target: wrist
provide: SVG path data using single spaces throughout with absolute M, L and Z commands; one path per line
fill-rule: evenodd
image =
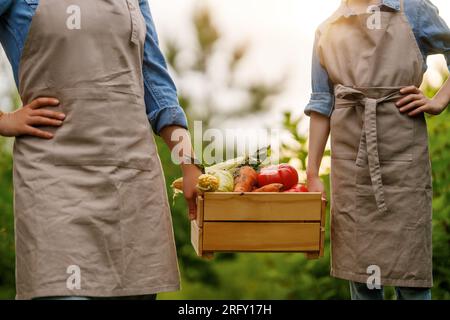
M 310 179 L 314 179 L 319 178 L 319 170 L 317 169 L 307 169 L 306 174 L 308 180 Z
M 443 96 L 437 95 L 432 99 L 434 103 L 441 112 L 445 110 L 449 103 L 449 98 Z
M 197 165 L 193 164 L 181 164 L 181 170 L 183 175 L 190 174 L 190 173 L 202 171 L 200 169 Z

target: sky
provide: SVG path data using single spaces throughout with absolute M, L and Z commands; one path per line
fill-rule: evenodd
M 183 46 L 189 46 L 191 42 L 190 24 L 192 13 L 199 4 L 207 4 L 212 11 L 215 22 L 219 27 L 224 37 L 224 41 L 232 44 L 244 42 L 250 44 L 250 53 L 246 60 L 241 67 L 239 75 L 242 81 L 250 81 L 254 79 L 276 79 L 287 73 L 290 80 L 285 87 L 282 95 L 273 102 L 273 114 L 281 118 L 281 112 L 276 111 L 289 110 L 298 115 L 302 114 L 304 107 L 308 102 L 311 89 L 310 84 L 310 62 L 315 30 L 317 26 L 333 12 L 339 4 L 341 0 L 318 0 L 314 1 L 296 0 L 149 0 L 161 43 L 164 48 L 165 39 L 175 39 Z M 450 0 L 431 0 L 439 9 L 443 18 L 450 23 Z M 7 74 L 0 82 L 0 94 L 13 85 L 9 68 Z M 443 63 L 441 58 L 432 58 L 429 62 L 432 67 L 429 74 L 436 84 L 441 80 L 435 73 L 433 66 Z M 5 105 L 7 101 L 0 99 L 0 104 Z M 272 116 L 269 122 L 274 123 Z M 255 119 L 255 125 L 260 121 Z

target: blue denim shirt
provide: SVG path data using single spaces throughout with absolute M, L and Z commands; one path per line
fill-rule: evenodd
M 450 70 L 450 30 L 445 22 L 439 15 L 438 9 L 428 0 L 404 0 L 404 6 L 405 14 L 410 24 L 425 62 L 428 55 L 437 54 L 443 54 L 445 57 Z M 316 33 L 312 63 L 312 93 L 310 101 L 304 111 L 306 115 L 310 116 L 311 111 L 317 112 L 323 115 L 330 117 L 333 111 L 334 105 L 334 87 L 325 68 L 321 65 L 317 50 L 317 44 L 320 38 Z M 400 0 L 383 0 L 382 5 L 389 7 L 395 10 L 400 10 Z
M 147 28 L 144 51 L 143 68 L 143 73 L 145 93 L 145 100 L 147 115 L 154 131 L 158 134 L 165 127 L 171 125 L 176 125 L 187 128 L 187 121 L 186 116 L 178 101 L 177 92 L 174 82 L 169 74 L 165 60 L 159 47 L 158 38 L 147 0 L 139 0 L 140 7 L 142 14 L 145 19 Z M 19 85 L 18 80 L 19 63 L 32 19 L 40 0 L 0 0 L 0 41 L 12 66 L 17 87 Z

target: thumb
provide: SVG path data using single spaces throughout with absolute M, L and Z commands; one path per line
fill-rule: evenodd
M 196 200 L 196 196 L 195 194 L 192 198 L 188 199 L 188 211 L 189 219 L 191 220 L 195 220 L 197 216 L 197 207 Z
M 325 190 L 322 191 L 322 197 L 321 195 L 322 201 L 325 201 L 325 203 L 328 203 L 327 195 Z

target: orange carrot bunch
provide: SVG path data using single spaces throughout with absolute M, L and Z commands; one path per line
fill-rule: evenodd
M 234 191 L 237 192 L 252 192 L 254 188 L 257 184 L 258 179 L 258 175 L 257 173 L 252 167 L 248 166 L 244 166 L 239 169 L 236 177 L 234 183 L 235 181 Z

